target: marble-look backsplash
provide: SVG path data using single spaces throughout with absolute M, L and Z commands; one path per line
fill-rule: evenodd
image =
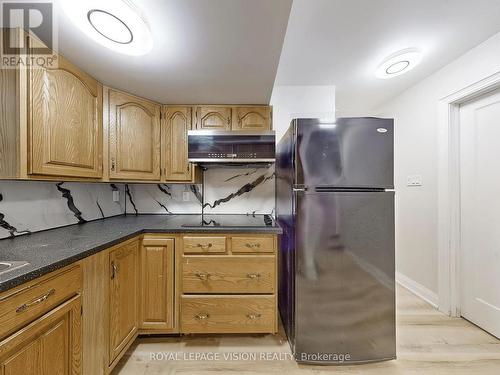
M 8 237 L 78 223 L 119 215 L 125 213 L 125 206 L 124 185 L 104 183 L 89 183 L 22 181 L 0 181 L 0 238 Z M 120 190 L 120 202 L 113 202 L 113 190 Z
M 205 213 L 216 214 L 244 214 L 248 213 L 263 214 L 274 214 L 275 202 L 275 178 L 274 166 L 267 168 L 239 168 L 235 169 L 223 168 L 216 168 L 208 169 L 205 173 L 205 180 L 204 199 Z
M 126 210 L 127 214 L 197 214 L 201 213 L 201 185 L 165 184 L 125 184 L 126 200 Z
M 210 214 L 244 214 L 248 213 L 263 214 L 274 214 L 275 201 L 274 186 L 274 167 L 268 168 L 210 168 L 205 171 L 205 185 L 150 184 L 129 184 L 125 185 L 126 197 L 126 210 L 128 214 L 159 213 L 201 213 L 203 207 L 203 213 Z
M 203 212 L 207 214 L 274 214 L 275 201 L 274 186 L 274 167 L 268 168 L 211 168 L 205 171 L 205 185 L 164 184 L 125 184 L 97 183 L 18 181 L 0 181 L 0 239 L 22 234 L 124 214 L 199 214 Z M 119 202 L 113 202 L 113 190 L 119 190 Z

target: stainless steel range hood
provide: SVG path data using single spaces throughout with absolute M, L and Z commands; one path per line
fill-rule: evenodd
M 202 130 L 195 130 L 193 131 L 188 131 L 188 158 L 190 162 L 200 165 L 231 165 L 231 166 L 252 164 L 257 165 L 261 164 L 266 165 L 275 162 L 275 131 L 224 131 Z

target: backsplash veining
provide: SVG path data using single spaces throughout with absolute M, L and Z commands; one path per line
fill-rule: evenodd
M 201 213 L 201 185 L 165 184 L 125 184 L 126 200 L 126 210 L 127 214 L 197 214 Z M 189 200 L 183 201 L 186 192 Z
M 274 166 L 267 168 L 240 168 L 236 169 L 220 168 L 208 169 L 205 173 L 205 189 L 204 199 L 205 213 L 224 214 L 274 214 L 275 200 L 275 193 Z
M 123 185 L 106 183 L 71 183 L 27 181 L 0 181 L 0 238 L 29 233 L 56 227 L 99 219 L 123 214 L 125 212 L 124 189 Z M 119 202 L 113 202 L 113 189 L 121 192 Z
M 206 214 L 274 214 L 275 201 L 274 186 L 274 167 L 269 168 L 218 168 L 208 169 L 205 173 L 205 185 L 161 184 L 82 183 L 73 182 L 0 181 L 0 239 L 57 227 L 124 214 L 199 214 L 203 211 Z M 119 202 L 113 202 L 113 190 L 118 190 L 120 194 Z
M 275 202 L 274 187 L 274 167 L 269 168 L 211 168 L 205 171 L 205 185 L 151 184 L 127 184 L 125 188 L 127 201 L 126 206 L 127 214 L 139 214 L 150 213 L 159 214 L 201 213 L 203 207 L 203 214 L 269 214 L 274 213 Z

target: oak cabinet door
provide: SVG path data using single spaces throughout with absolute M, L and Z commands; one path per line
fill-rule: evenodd
M 258 130 L 260 131 L 271 130 L 271 107 L 261 106 L 263 107 L 236 107 L 234 110 L 234 117 L 232 125 L 232 130 Z
M 94 79 L 70 63 L 59 55 L 58 68 L 32 68 L 29 72 L 29 102 L 28 107 L 30 147 L 29 160 L 29 173 L 38 175 L 80 177 L 85 178 L 102 178 L 102 85 Z
M 76 375 L 81 374 L 81 297 L 77 296 L 52 310 L 19 331 L 0 342 L 0 375 Z
M 191 181 L 193 177 L 192 167 L 188 161 L 188 146 L 187 133 L 192 127 L 192 107 L 165 107 L 162 134 L 163 132 L 164 162 L 164 179 L 167 181 Z
M 141 293 L 142 297 L 141 306 L 141 318 L 140 329 L 167 331 L 174 328 L 174 239 L 147 237 L 143 239 L 141 250 Z
M 116 90 L 108 89 L 109 133 L 110 157 L 109 163 L 110 178 L 115 179 L 144 180 L 160 180 L 160 114 L 161 106 L 155 103 Z
M 201 130 L 231 130 L 231 119 L 232 111 L 231 107 L 213 106 L 198 106 L 196 109 L 196 129 Z
M 109 321 L 109 363 L 110 365 L 131 340 L 134 340 L 137 334 L 138 324 L 138 285 L 139 283 L 138 242 L 133 242 L 113 250 L 110 254 L 110 279 L 109 298 L 110 302 Z

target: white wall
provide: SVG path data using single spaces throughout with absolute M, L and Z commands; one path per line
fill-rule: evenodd
M 376 112 L 379 116 L 395 118 L 395 173 L 396 201 L 396 221 L 397 271 L 420 284 L 434 293 L 438 293 L 438 234 L 439 230 L 437 205 L 438 199 L 438 100 L 482 79 L 500 71 L 500 32 L 451 63 L 384 105 Z M 423 176 L 423 187 L 406 187 L 406 175 L 419 174 Z
M 281 138 L 288 128 L 292 119 L 297 118 L 335 118 L 335 86 L 296 86 L 280 85 L 274 86 L 270 103 L 273 107 L 273 127 L 276 132 L 276 137 L 277 141 Z

